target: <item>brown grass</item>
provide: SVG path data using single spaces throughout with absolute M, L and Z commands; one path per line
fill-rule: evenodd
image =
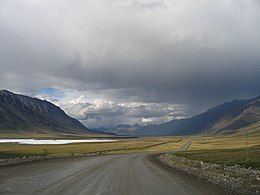
M 185 138 L 175 137 L 163 137 L 159 138 L 144 138 L 122 139 L 116 142 L 100 143 L 80 143 L 57 145 L 31 145 L 11 143 L 0 144 L 0 150 L 1 156 L 15 156 L 15 155 L 19 156 L 23 155 L 27 156 L 48 154 L 49 155 L 61 155 L 76 154 L 99 153 L 118 153 L 142 151 L 154 151 L 173 150 L 180 146 Z

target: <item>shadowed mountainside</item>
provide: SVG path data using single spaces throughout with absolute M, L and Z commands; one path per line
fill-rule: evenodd
M 52 132 L 63 133 L 93 133 L 99 131 L 99 133 L 116 133 L 121 135 L 142 136 L 180 135 L 190 135 L 204 133 L 232 133 L 237 131 L 240 129 L 251 125 L 258 126 L 260 119 L 260 96 L 251 99 L 241 100 L 236 100 L 214 107 L 203 113 L 189 118 L 169 121 L 169 122 L 158 125 L 151 125 L 143 126 L 136 124 L 132 126 L 130 125 L 120 125 L 112 129 L 96 129 L 96 131 L 92 131 L 87 128 L 77 120 L 68 116 L 65 112 L 58 107 L 48 101 L 17 94 L 4 90 L 0 90 L 0 131 L 5 133 L 8 132 L 31 132 L 48 133 Z
M 45 133 L 49 132 L 66 133 L 93 133 L 77 120 L 68 116 L 63 110 L 48 101 L 13 93 L 6 90 L 0 90 L 0 131 L 5 133 L 6 132 L 34 132 Z
M 106 127 L 102 127 L 93 129 L 94 131 L 99 132 L 112 133 L 121 135 L 125 135 L 129 134 L 129 132 L 133 131 L 133 132 L 138 129 L 142 127 L 144 127 L 140 125 L 136 123 L 137 124 L 131 125 L 123 124 L 117 125 L 117 126 L 112 128 Z
M 206 132 L 209 133 L 231 133 L 236 131 L 241 128 L 246 126 L 251 125 L 260 121 L 260 95 L 258 97 L 250 99 L 243 100 L 235 100 L 231 102 L 227 102 L 223 104 L 210 109 L 202 114 L 196 115 L 190 118 L 169 121 L 169 122 L 158 125 L 149 125 L 127 132 L 129 135 L 142 136 L 148 136 L 171 135 L 190 135 L 202 133 Z

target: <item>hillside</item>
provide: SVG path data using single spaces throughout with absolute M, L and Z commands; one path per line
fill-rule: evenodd
M 220 131 L 230 132 L 255 123 L 260 121 L 260 99 L 257 99 L 252 101 L 246 105 L 230 112 L 225 115 L 210 128 L 209 131 L 222 132 Z
M 109 128 L 103 127 L 93 129 L 94 131 L 99 132 L 111 133 L 115 134 L 124 135 L 130 134 L 130 132 L 133 132 L 142 127 L 142 126 L 138 124 L 131 125 L 123 124 L 119 124 L 121 125 L 116 125 L 118 126 L 111 128 L 113 127 Z
M 116 133 L 121 135 L 142 136 L 180 135 L 191 135 L 203 133 L 231 133 L 242 130 L 245 127 L 259 126 L 260 116 L 260 96 L 255 98 L 242 100 L 236 100 L 214 107 L 203 113 L 189 118 L 169 121 L 169 122 L 158 125 L 152 125 L 142 126 L 137 124 L 133 125 L 119 125 L 112 129 L 96 129 L 95 133 L 98 131 L 101 133 Z M 61 109 L 48 101 L 17 94 L 4 90 L 0 90 L 0 131 L 3 133 L 31 132 L 40 133 L 49 133 L 53 132 L 60 133 L 94 133 L 86 127 L 75 119 L 70 117 Z
M 150 125 L 143 127 L 137 129 L 133 131 L 128 131 L 128 135 L 143 136 L 148 136 L 171 135 L 190 135 L 202 133 L 231 133 L 241 128 L 251 125 L 260 121 L 260 96 L 251 99 L 243 100 L 235 100 L 231 102 L 228 102 L 210 109 L 203 113 L 189 118 L 177 120 L 173 120 L 169 122 L 158 125 Z
M 30 97 L 18 94 L 15 94 L 6 90 L 0 90 L 0 130 L 2 133 L 19 132 L 24 132 L 47 133 L 53 132 L 62 133 L 90 133 L 92 132 L 77 120 L 68 116 L 63 110 L 48 101 Z

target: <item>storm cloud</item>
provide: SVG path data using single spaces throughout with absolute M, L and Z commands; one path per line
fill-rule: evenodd
M 258 0 L 220 0 L 216 1 L 202 0 L 195 1 L 183 0 L 129 0 L 123 1 L 119 0 L 57 1 L 0 1 L 0 86 L 4 88 L 49 100 L 61 106 L 67 113 L 80 119 L 87 125 L 93 126 L 102 124 L 111 126 L 122 123 L 132 123 L 146 121 L 158 123 L 180 117 L 190 116 L 205 110 L 214 105 L 236 98 L 246 98 L 260 95 L 260 4 Z M 57 97 L 51 93 L 44 94 L 42 88 L 51 88 L 59 90 L 64 95 Z M 76 103 L 82 95 L 84 100 Z

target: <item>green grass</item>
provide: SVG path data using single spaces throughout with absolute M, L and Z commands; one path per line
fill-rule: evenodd
M 238 164 L 246 167 L 250 167 L 259 169 L 260 167 L 260 145 L 256 145 L 258 146 L 253 146 L 248 148 L 248 161 L 246 161 L 245 153 L 245 148 L 224 149 L 219 149 L 199 150 L 190 150 L 181 152 L 177 152 L 176 155 L 180 157 L 185 157 L 194 160 L 200 160 L 204 162 L 215 163 L 225 165 L 234 165 Z
M 248 129 L 249 135 L 247 138 L 244 133 L 240 131 L 240 132 L 234 134 L 218 135 L 195 136 L 189 149 L 186 151 L 176 153 L 177 156 L 180 156 L 195 160 L 200 160 L 205 162 L 214 163 L 225 165 L 233 165 L 238 164 L 247 167 L 251 167 L 259 169 L 260 167 L 260 138 L 259 129 L 253 126 L 251 129 Z M 245 151 L 245 146 L 248 145 L 248 154 L 249 158 L 246 162 Z

